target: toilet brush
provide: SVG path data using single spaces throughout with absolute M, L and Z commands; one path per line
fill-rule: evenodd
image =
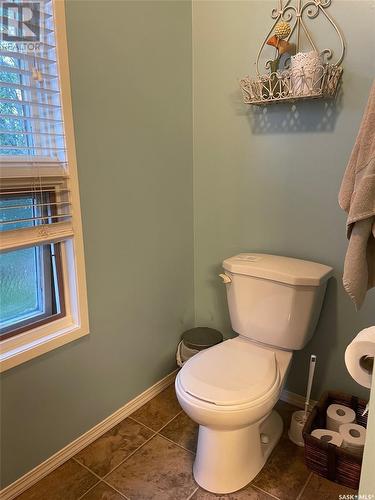
M 316 355 L 311 355 L 310 360 L 309 372 L 307 390 L 305 403 L 304 416 L 304 420 L 306 421 L 307 419 L 310 401 L 310 399 L 312 384 L 315 370 L 316 360 Z
M 309 412 L 310 398 L 313 379 L 315 370 L 316 362 L 316 355 L 311 355 L 310 359 L 308 380 L 306 396 L 304 410 L 298 410 L 292 414 L 290 428 L 288 433 L 290 440 L 294 443 L 299 446 L 304 446 L 304 442 L 302 432 L 304 425 L 307 420 Z

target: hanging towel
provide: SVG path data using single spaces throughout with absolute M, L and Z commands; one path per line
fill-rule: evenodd
M 343 179 L 339 195 L 339 206 L 348 213 L 347 224 L 347 236 L 349 241 L 344 265 L 343 284 L 345 289 L 353 301 L 357 310 L 359 310 L 365 298 L 367 290 L 375 286 L 375 81 L 374 81 L 358 135 L 348 164 Z

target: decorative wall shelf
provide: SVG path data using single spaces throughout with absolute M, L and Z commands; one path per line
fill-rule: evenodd
M 334 98 L 338 89 L 343 71 L 341 65 L 345 51 L 345 44 L 339 28 L 326 9 L 331 5 L 331 0 L 278 0 L 277 7 L 272 10 L 271 15 L 274 22 L 258 52 L 255 64 L 258 77 L 252 78 L 247 76 L 240 80 L 240 84 L 245 104 L 262 105 L 278 102 L 293 102 L 299 100 L 326 98 Z M 331 48 L 319 50 L 308 27 L 308 22 L 319 17 L 327 19 L 331 29 L 336 33 L 340 47 L 340 55 L 336 62 L 332 62 L 334 53 Z M 264 65 L 269 74 L 261 74 L 259 67 L 267 45 L 275 47 L 275 58 L 266 60 Z M 309 51 L 302 52 L 301 38 Z

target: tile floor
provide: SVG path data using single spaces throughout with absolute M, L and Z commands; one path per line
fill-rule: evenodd
M 276 407 L 285 422 L 284 434 L 265 466 L 252 483 L 242 490 L 232 494 L 219 496 L 209 493 L 198 487 L 193 478 L 192 471 L 197 435 L 197 427 L 180 408 L 172 385 L 145 405 L 68 461 L 18 497 L 19 500 L 121 500 L 125 499 L 138 500 L 158 499 L 163 500 L 208 500 L 216 498 L 234 500 L 246 499 L 259 500 L 338 500 L 340 494 L 354 494 L 354 491 L 323 479 L 309 472 L 303 462 L 303 450 L 294 445 L 288 440 L 286 432 L 291 414 L 296 408 L 280 401 Z

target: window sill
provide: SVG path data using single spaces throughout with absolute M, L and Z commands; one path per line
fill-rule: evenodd
M 7 339 L 1 342 L 0 351 L 0 372 L 3 372 L 43 354 L 62 346 L 79 338 L 89 334 L 88 324 L 84 325 L 75 323 L 69 318 L 64 318 L 37 329 L 37 331 L 30 331 L 19 335 L 15 338 Z

